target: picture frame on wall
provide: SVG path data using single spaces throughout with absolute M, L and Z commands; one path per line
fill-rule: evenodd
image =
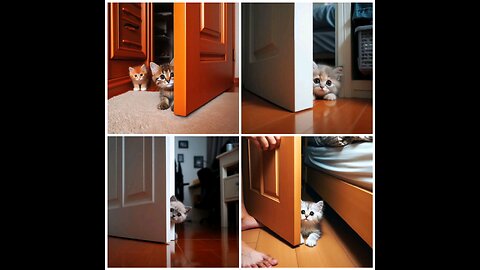
M 179 148 L 183 148 L 187 149 L 189 145 L 188 143 L 189 142 L 185 140 L 182 140 L 178 141 L 178 146 Z
M 177 156 L 177 160 L 179 163 L 183 163 L 184 161 L 184 155 L 182 154 L 178 154 Z
M 194 156 L 194 168 L 203 168 L 203 156 Z

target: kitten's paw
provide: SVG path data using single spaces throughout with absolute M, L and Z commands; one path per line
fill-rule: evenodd
M 138 87 L 134 87 L 133 90 L 134 91 L 139 91 L 140 89 Z
M 326 100 L 336 100 L 336 95 L 331 93 L 324 96 L 325 101 Z
M 301 237 L 301 242 L 299 243 L 304 244 L 305 242 L 305 241 L 302 235 Z
M 169 108 L 170 107 L 168 103 L 164 102 L 162 102 L 158 105 L 158 109 L 163 110 L 165 110 Z
M 307 246 L 312 247 L 316 246 L 317 242 L 316 240 L 311 239 L 307 239 L 305 243 Z

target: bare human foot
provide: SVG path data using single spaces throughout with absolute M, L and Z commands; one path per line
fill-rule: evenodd
M 262 227 L 264 226 L 260 223 L 253 217 L 248 213 L 242 201 L 242 216 L 241 220 L 242 224 L 242 230 L 246 230 L 256 228 Z
M 242 241 L 242 267 L 247 268 L 261 268 L 270 267 L 274 266 L 278 264 L 277 260 L 263 253 L 257 251 L 248 246 L 245 242 Z
M 242 230 L 246 230 L 256 228 L 262 227 L 264 226 L 260 223 L 254 218 L 252 216 L 248 215 L 249 216 L 242 217 Z

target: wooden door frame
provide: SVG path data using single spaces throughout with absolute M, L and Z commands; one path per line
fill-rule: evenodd
M 372 98 L 373 94 L 373 80 L 353 80 L 352 71 L 353 67 L 352 62 L 352 39 L 354 38 L 351 34 L 351 3 L 337 3 L 335 10 L 336 14 L 335 15 L 335 60 L 337 66 L 343 66 L 342 88 L 341 87 L 340 97 L 368 98 Z
M 170 197 L 175 194 L 175 140 L 174 136 L 165 136 L 166 152 L 166 177 L 167 181 L 166 186 L 166 198 L 164 198 L 166 201 L 167 209 L 170 209 Z M 175 240 L 175 224 L 170 222 L 170 212 L 166 211 L 167 216 L 168 240 L 171 241 Z M 169 242 L 174 245 L 174 242 Z

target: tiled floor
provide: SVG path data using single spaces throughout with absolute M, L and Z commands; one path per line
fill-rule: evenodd
M 238 255 L 239 251 L 238 232 L 238 228 L 222 228 L 214 226 L 196 224 L 187 222 L 183 224 L 177 224 L 176 229 L 180 239 L 169 245 L 165 244 L 134 240 L 114 237 L 108 237 L 108 263 L 109 267 L 238 267 L 239 263 Z
M 302 111 L 296 113 L 290 112 L 251 93 L 243 89 L 242 94 L 242 132 L 246 134 L 343 134 L 368 134 L 372 133 L 373 121 L 373 108 L 371 99 L 340 98 L 334 101 L 322 100 L 318 100 L 314 101 L 313 108 Z

